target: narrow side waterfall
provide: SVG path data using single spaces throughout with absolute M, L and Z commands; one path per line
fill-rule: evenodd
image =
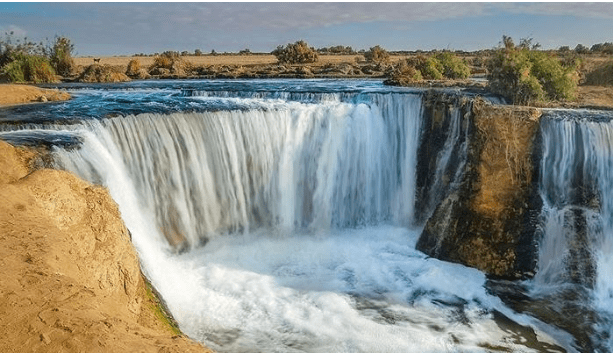
M 611 350 L 612 343 L 610 327 L 613 313 L 613 123 L 610 117 L 604 117 L 600 121 L 598 115 L 578 112 L 553 111 L 546 115 L 541 124 L 542 141 L 541 180 L 540 184 L 544 205 L 542 214 L 543 224 L 540 248 L 539 271 L 535 277 L 534 284 L 541 293 L 572 289 L 582 291 L 576 303 L 582 307 L 593 303 L 596 313 L 593 317 L 597 322 L 594 339 L 605 338 L 593 342 L 609 344 L 602 350 Z

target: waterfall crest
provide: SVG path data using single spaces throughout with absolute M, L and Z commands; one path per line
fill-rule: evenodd
M 415 160 L 419 134 L 421 111 L 420 95 L 396 94 L 381 95 L 372 94 L 353 103 L 331 100 L 313 104 L 294 102 L 280 103 L 256 100 L 260 109 L 244 111 L 185 112 L 170 114 L 141 114 L 87 122 L 88 130 L 106 131 L 113 140 L 106 145 L 116 145 L 127 170 L 134 181 L 143 205 L 155 214 L 157 224 L 172 245 L 180 249 L 197 245 L 217 235 L 267 228 L 282 232 L 327 230 L 333 228 L 364 226 L 383 222 L 412 223 L 414 200 Z M 77 171 L 98 168 L 90 165 Z

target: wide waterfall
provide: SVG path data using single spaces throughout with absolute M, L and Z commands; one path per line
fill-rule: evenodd
M 319 104 L 287 103 L 262 103 L 262 107 L 246 111 L 160 114 L 143 114 L 92 122 L 92 130 L 108 132 L 117 147 L 147 209 L 154 211 L 158 226 L 173 245 L 185 244 L 195 246 L 213 236 L 241 231 L 247 232 L 262 227 L 287 231 L 314 230 L 370 225 L 386 221 L 411 221 L 413 207 L 415 156 L 420 113 L 420 96 L 403 95 L 401 99 L 387 95 L 374 97 L 371 105 L 324 102 Z M 70 166 L 73 158 L 64 159 L 59 155 L 65 167 Z M 91 179 L 88 171 L 79 173 Z M 79 171 L 78 166 L 69 169 Z
M 428 257 L 414 248 L 424 223 L 465 164 L 466 146 L 461 124 L 467 119 L 450 106 L 448 134 L 429 147 L 441 147 L 431 174 L 418 173 L 420 145 L 426 136 L 424 94 L 419 90 L 385 88 L 379 81 L 299 80 L 220 81 L 152 81 L 110 85 L 65 85 L 74 95 L 73 101 L 0 110 L 0 138 L 21 145 L 42 144 L 51 149 L 42 164 L 68 170 L 88 181 L 106 186 L 117 204 L 141 259 L 144 272 L 161 294 L 183 332 L 220 352 L 471 352 L 496 351 L 527 352 L 613 350 L 607 330 L 611 325 L 613 256 L 610 226 L 613 222 L 609 173 L 612 160 L 607 119 L 590 121 L 559 119 L 557 110 L 542 120 L 540 174 L 543 200 L 539 271 L 533 281 L 510 282 L 512 290 L 521 290 L 529 307 L 519 309 L 494 293 L 484 272 Z M 581 334 L 534 311 L 553 291 L 569 284 L 589 298 L 576 309 L 597 314 L 588 326 L 603 342 L 581 343 Z M 446 95 L 470 95 L 448 89 Z

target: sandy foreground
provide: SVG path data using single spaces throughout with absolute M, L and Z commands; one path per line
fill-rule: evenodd
M 40 155 L 32 151 L 13 147 L 0 140 L 0 261 L 0 352 L 205 352 L 210 350 L 180 334 L 161 314 L 161 310 L 141 274 L 139 262 L 128 231 L 122 222 L 118 208 L 105 188 L 91 185 L 67 172 L 46 169 L 32 170 Z
M 0 84 L 0 107 L 9 105 L 39 102 L 66 100 L 70 99 L 70 94 L 56 90 L 50 89 L 44 89 L 29 85 L 7 84 Z

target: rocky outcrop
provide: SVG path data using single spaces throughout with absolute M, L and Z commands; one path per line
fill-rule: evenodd
M 537 216 L 541 205 L 536 189 L 536 173 L 533 156 L 538 154 L 535 144 L 541 113 L 538 109 L 523 107 L 490 105 L 479 99 L 474 99 L 470 113 L 465 105 L 461 106 L 463 122 L 460 126 L 465 135 L 463 141 L 466 145 L 466 160 L 464 166 L 454 173 L 456 178 L 449 188 L 444 186 L 433 193 L 440 195 L 439 190 L 448 190 L 429 218 L 417 244 L 417 248 L 433 257 L 478 268 L 493 277 L 512 279 L 531 277 L 536 269 L 537 249 L 534 237 Z M 438 127 L 444 130 L 445 116 L 437 113 L 445 110 L 435 110 L 430 124 L 435 126 L 433 132 L 429 133 L 436 140 Z M 433 152 L 439 152 L 438 142 L 432 142 Z
M 67 172 L 45 169 L 31 171 L 30 167 L 39 155 L 27 150 L 18 149 L 0 141 L 0 260 L 0 339 L 0 352 L 203 352 L 207 349 L 181 335 L 164 314 L 141 274 L 138 258 L 132 245 L 130 235 L 122 221 L 117 206 L 104 187 L 90 185 Z

